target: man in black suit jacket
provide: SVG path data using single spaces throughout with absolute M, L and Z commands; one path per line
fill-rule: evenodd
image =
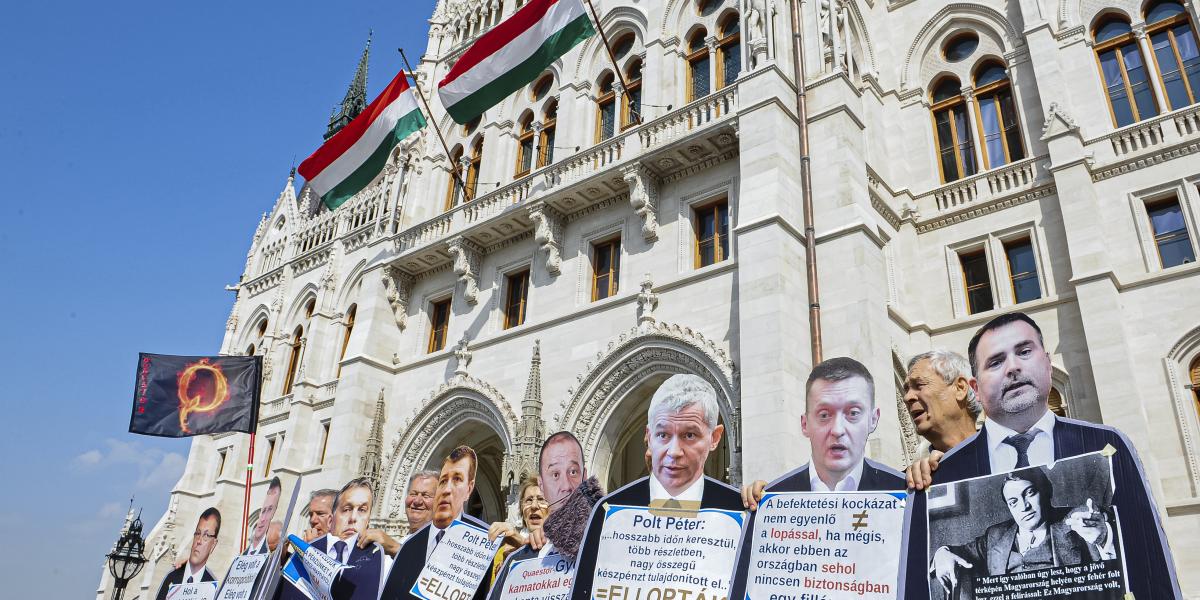
M 200 515 L 193 535 L 191 548 L 187 562 L 172 571 L 162 580 L 155 600 L 165 600 L 171 585 L 186 583 L 205 582 L 217 581 L 206 565 L 207 561 L 216 545 L 221 523 L 221 517 L 219 511 L 211 506 Z
M 1173 563 L 1160 518 L 1135 448 L 1116 428 L 1057 417 L 1047 409 L 1051 382 L 1051 365 L 1039 326 L 1025 314 L 1017 312 L 997 316 L 975 332 L 968 349 L 976 393 L 983 403 L 987 419 L 982 430 L 945 454 L 935 466 L 931 482 L 936 485 L 1046 463 L 1102 450 L 1109 445 L 1117 451 L 1112 457 L 1112 472 L 1116 487 L 1112 504 L 1119 511 L 1120 531 L 1113 534 L 1122 541 L 1130 592 L 1137 598 L 1158 599 L 1181 598 Z M 921 600 L 929 597 L 930 558 L 927 546 L 918 542 L 908 545 L 906 599 Z M 927 536 L 926 494 L 915 494 L 910 539 L 923 541 Z
M 273 477 L 268 486 L 263 503 L 251 534 L 251 538 L 243 555 L 268 554 L 272 551 L 268 548 L 267 536 L 270 525 L 278 508 L 281 496 L 281 480 L 277 477 Z
M 741 495 L 737 489 L 704 475 L 704 465 L 709 453 L 717 447 L 724 429 L 719 423 L 715 389 L 696 374 L 673 375 L 656 391 L 650 403 L 646 433 L 651 462 L 651 475 L 635 481 L 605 496 L 593 509 L 577 562 L 574 580 L 570 596 L 572 600 L 591 600 L 598 549 L 606 515 L 605 505 L 616 505 L 648 507 L 653 502 L 692 510 L 706 508 L 742 511 Z
M 806 382 L 805 412 L 801 418 L 802 431 L 810 440 L 811 462 L 782 476 L 769 484 L 761 480 L 744 486 L 743 501 L 747 509 L 755 510 L 765 492 L 799 492 L 904 491 L 905 477 L 893 469 L 865 458 L 865 448 L 868 437 L 878 424 L 880 412 L 874 401 L 874 381 L 866 367 L 854 359 L 838 356 L 815 365 Z M 756 513 L 751 512 L 745 527 L 729 598 L 743 599 L 751 549 L 751 536 Z
M 463 507 L 474 489 L 477 461 L 475 452 L 469 446 L 459 446 L 448 455 L 441 469 L 432 522 L 405 540 L 396 555 L 394 567 L 388 575 L 379 600 L 399 600 L 411 598 L 410 590 L 416 582 L 434 548 L 440 543 L 446 529 L 450 527 L 456 518 L 488 531 L 489 525 L 463 512 Z M 489 568 L 474 595 L 473 600 L 484 600 L 491 585 L 491 569 Z

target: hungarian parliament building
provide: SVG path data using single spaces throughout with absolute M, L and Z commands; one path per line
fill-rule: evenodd
M 645 413 L 655 387 L 674 373 L 699 374 L 716 389 L 726 435 L 706 466 L 707 474 L 733 484 L 775 477 L 808 461 L 809 446 L 801 431 L 805 382 L 815 355 L 856 357 L 872 371 L 882 421 L 867 443 L 867 456 L 902 470 L 922 445 L 900 397 L 907 358 L 938 347 L 963 353 L 974 330 L 999 313 L 1019 309 L 1040 322 L 1053 365 L 1052 411 L 1120 428 L 1139 450 L 1188 598 L 1200 592 L 1200 263 L 1200 50 L 1196 0 L 810 0 L 801 2 L 801 36 L 794 42 L 789 0 L 595 0 L 611 54 L 598 34 L 573 49 L 527 86 L 464 127 L 453 122 L 436 99 L 436 86 L 476 37 L 520 9 L 520 0 L 438 0 L 415 77 L 432 105 L 431 124 L 399 145 L 374 183 L 332 212 L 295 176 L 288 177 L 250 240 L 220 352 L 263 357 L 264 377 L 251 495 L 256 509 L 275 475 L 288 493 L 301 476 L 300 500 L 287 529 L 304 529 L 308 493 L 366 475 L 376 484 L 373 524 L 396 534 L 407 532 L 403 502 L 410 473 L 439 466 L 450 449 L 466 443 L 479 453 L 478 476 L 467 510 L 488 522 L 515 518 L 515 494 L 547 434 L 566 429 L 580 437 L 588 469 L 609 490 L 646 474 Z M 236 433 L 193 438 L 185 471 L 146 541 L 148 564 L 128 593 L 148 598 L 190 543 L 195 516 L 211 505 L 226 515 L 226 531 L 209 564 L 222 574 L 236 552 L 250 436 Z M 331 119 L 313 118 L 313 148 L 354 118 L 367 105 L 368 44 L 354 72 L 354 49 L 345 49 L 351 86 Z M 96 596 L 104 599 L 113 582 L 105 574 Z M 819 329 L 809 321 L 813 304 L 819 304 Z

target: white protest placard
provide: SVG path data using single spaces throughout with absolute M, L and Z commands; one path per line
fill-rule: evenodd
M 465 600 L 472 597 L 492 565 L 492 560 L 503 539 L 499 538 L 494 542 L 490 542 L 486 530 L 455 519 L 431 554 L 410 591 L 412 595 L 425 600 Z
M 332 583 L 341 572 L 349 567 L 339 562 L 295 535 L 288 535 L 288 541 L 297 551 L 288 561 L 281 572 L 283 577 L 314 600 L 332 600 Z
M 501 591 L 500 600 L 564 600 L 569 595 L 573 579 L 573 571 L 569 561 L 557 553 L 553 553 L 544 557 L 511 562 L 504 587 Z
M 900 559 L 904 552 L 903 538 L 907 495 L 901 492 L 804 493 L 767 493 L 759 504 L 753 530 L 748 540 L 751 550 L 746 579 L 745 600 L 769 600 L 775 596 L 794 597 L 797 590 L 819 592 L 824 599 L 893 599 L 897 597 Z
M 213 581 L 207 582 L 197 582 L 170 585 L 166 596 L 167 600 L 213 600 L 217 589 L 217 582 Z
M 743 512 L 704 508 L 696 512 L 678 511 L 676 515 L 663 511 L 651 512 L 649 508 L 612 505 L 607 510 L 598 549 L 592 591 L 593 600 L 724 600 L 729 590 L 729 575 L 735 562 L 737 545 L 744 517 Z
M 266 554 L 248 555 L 243 555 L 235 558 L 221 587 L 217 600 L 249 600 L 254 589 L 254 585 L 259 573 L 262 569 L 271 555 Z

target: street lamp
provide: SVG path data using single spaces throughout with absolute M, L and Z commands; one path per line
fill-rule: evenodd
M 144 541 L 142 537 L 142 525 L 139 514 L 122 534 L 113 550 L 107 556 L 109 570 L 115 581 L 112 600 L 120 600 L 127 584 L 131 580 L 140 572 L 147 560 L 143 554 L 144 546 Z

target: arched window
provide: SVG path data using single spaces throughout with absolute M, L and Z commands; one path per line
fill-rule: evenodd
M 533 113 L 528 113 L 519 120 L 518 148 L 515 175 L 519 177 L 529 173 L 533 165 L 534 145 L 535 137 L 532 125 L 533 119 Z
M 356 304 L 352 304 L 348 309 L 345 316 L 343 341 L 337 369 L 337 377 L 340 377 L 341 367 L 341 362 L 344 358 L 346 353 L 355 322 L 357 308 Z
M 722 0 L 698 0 L 696 4 L 698 13 L 702 16 L 708 16 L 715 12 L 719 8 L 722 3 Z
M 476 197 L 477 188 L 483 150 L 483 140 L 481 136 L 475 143 L 472 148 L 472 154 L 467 169 L 465 184 L 466 188 L 465 193 L 465 201 L 470 201 Z
M 625 73 L 625 80 L 628 87 L 623 95 L 622 118 L 623 129 L 641 122 L 642 72 L 642 63 L 640 59 L 634 59 L 627 67 Z
M 462 191 L 460 183 L 463 173 L 462 174 L 461 160 L 463 156 L 463 149 L 461 145 L 456 145 L 452 151 L 449 159 L 451 171 L 449 175 L 446 204 L 446 210 L 450 210 L 462 200 Z
M 689 39 L 687 60 L 688 72 L 687 101 L 691 101 L 708 95 L 711 91 L 710 78 L 710 58 L 705 39 L 707 33 L 705 29 L 701 28 L 694 32 Z
M 943 56 L 947 62 L 959 62 L 971 56 L 978 47 L 979 41 L 978 34 L 972 31 L 965 31 L 952 37 L 943 45 Z
M 267 330 L 268 325 L 268 321 L 264 318 L 258 323 L 257 337 L 260 338 L 264 337 Z
M 1145 20 L 1158 71 L 1170 108 L 1175 110 L 1200 101 L 1200 51 L 1197 46 L 1197 37 L 1183 5 L 1175 1 L 1160 1 L 1149 4 L 1145 13 Z
M 543 124 L 539 142 L 539 155 L 537 164 L 539 168 L 553 163 L 558 104 L 556 99 L 552 99 L 548 104 L 543 114 Z
M 1200 412 L 1200 356 L 1197 356 L 1190 365 L 1189 370 L 1189 377 L 1192 388 L 1193 395 L 1196 402 L 1196 409 Z
M 975 95 L 978 106 L 984 163 L 990 170 L 1025 157 L 1018 117 L 1010 83 L 1004 66 L 996 62 L 986 62 L 977 70 L 975 76 Z
M 531 90 L 531 99 L 536 102 L 541 100 L 549 94 L 553 86 L 553 75 L 547 74 L 541 77 L 534 85 Z
M 1121 127 L 1157 115 L 1158 109 L 1139 46 L 1128 22 L 1122 17 L 1114 15 L 1106 18 L 1098 23 L 1094 30 L 1095 49 L 1105 87 L 1111 115 L 1116 126 Z
M 310 320 L 314 313 L 315 309 L 316 302 L 315 298 L 310 298 L 305 305 L 305 316 L 306 320 Z
M 615 92 L 613 84 L 615 78 L 612 72 L 607 72 L 599 79 L 599 93 L 597 97 L 597 126 L 596 141 L 600 142 L 608 139 L 615 134 Z
M 961 94 L 960 83 L 956 78 L 946 77 L 935 86 L 931 95 L 931 106 L 939 152 L 939 165 L 943 182 L 949 182 L 977 173 L 974 148 L 968 114 L 968 108 Z
M 1050 411 L 1056 415 L 1063 417 L 1067 416 L 1065 403 L 1063 398 L 1058 389 L 1052 387 L 1048 395 L 1048 407 Z
M 256 348 L 255 344 L 251 343 L 246 350 L 244 354 L 246 356 L 254 356 Z
M 297 326 L 293 333 L 293 337 L 289 354 L 288 365 L 283 390 L 283 395 L 291 394 L 299 365 L 302 346 L 303 332 L 303 326 Z
M 729 13 L 719 26 L 720 38 L 717 43 L 719 60 L 718 65 L 718 75 L 717 88 L 720 89 L 733 83 L 739 75 L 741 70 L 740 29 L 740 21 L 737 13 Z
M 613 44 L 613 55 L 617 60 L 621 60 L 630 53 L 636 41 L 636 36 L 632 33 L 626 33 L 626 34 L 619 36 Z

